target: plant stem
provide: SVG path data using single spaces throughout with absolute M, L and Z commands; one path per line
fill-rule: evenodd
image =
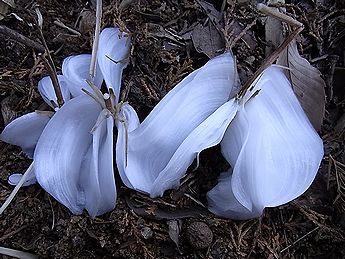
M 269 7 L 264 4 L 260 3 L 257 6 L 258 11 L 277 19 L 290 25 L 294 27 L 303 27 L 303 24 L 300 22 L 289 16 L 285 14 L 280 12 L 274 8 Z
M 32 48 L 40 52 L 44 52 L 45 49 L 44 48 L 41 44 L 33 40 L 32 40 L 21 34 L 3 25 L 0 25 L 0 34 L 7 36 L 16 41 L 22 43 L 27 46 Z
M 92 83 L 93 81 L 95 76 L 96 70 L 96 62 L 98 49 L 99 41 L 99 37 L 101 25 L 102 11 L 102 0 L 97 0 L 96 5 L 96 19 L 95 32 L 93 45 L 92 54 L 90 65 L 90 69 L 89 72 Z
M 286 15 L 279 12 L 262 4 L 258 4 L 258 9 L 266 14 L 273 16 L 273 17 L 286 22 L 291 25 L 296 27 L 285 39 L 279 46 L 271 55 L 267 57 L 259 68 L 254 74 L 242 87 L 238 95 L 240 98 L 243 97 L 246 92 L 253 82 L 260 76 L 262 72 L 276 60 L 284 49 L 296 38 L 303 29 L 303 24 Z
M 43 34 L 43 17 L 37 5 L 35 9 L 38 19 L 38 28 L 40 35 L 41 40 L 43 45 L 45 49 L 45 56 L 46 54 L 47 58 L 41 56 L 43 61 L 44 62 L 47 69 L 52 82 L 55 93 L 57 100 L 57 104 L 60 108 L 64 103 L 63 97 L 62 95 L 57 76 L 56 68 L 53 61 L 48 47 Z
M 56 69 L 55 71 L 55 67 L 56 66 L 52 67 L 49 61 L 45 56 L 41 55 L 40 56 L 46 68 L 47 69 L 51 79 L 55 94 L 57 98 L 57 106 L 60 107 L 62 106 L 64 102 L 62 94 L 57 76 Z M 50 56 L 49 54 L 48 58 Z

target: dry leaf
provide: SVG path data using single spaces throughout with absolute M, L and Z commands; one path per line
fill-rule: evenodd
M 210 58 L 216 57 L 217 53 L 220 53 L 220 50 L 224 49 L 225 44 L 223 39 L 222 37 L 213 24 L 209 22 L 208 25 L 204 26 L 200 24 L 194 28 L 192 35 L 192 38 L 193 44 L 195 48 L 199 53 L 201 52 L 205 54 Z
M 166 223 L 168 223 L 169 231 L 169 236 L 171 240 L 175 243 L 179 251 L 179 247 L 180 233 L 182 224 L 182 220 L 178 219 L 174 220 L 170 220 Z
M 310 121 L 316 130 L 319 131 L 323 121 L 325 110 L 325 83 L 321 76 L 320 71 L 311 65 L 307 60 L 300 56 L 297 49 L 297 43 L 292 41 L 281 54 L 276 64 L 284 66 L 290 69 L 285 71 L 285 72 L 291 83 L 295 93 Z
M 193 44 L 196 50 L 205 54 L 211 58 L 217 55 L 216 52 L 225 48 L 225 41 L 224 36 L 222 32 L 224 29 L 224 23 L 223 14 L 216 9 L 211 3 L 201 0 L 197 0 L 197 2 L 204 11 L 208 17 L 210 22 L 205 26 L 200 24 L 194 28 L 192 35 Z M 237 20 L 233 20 L 229 28 L 228 29 L 228 33 L 232 35 L 235 38 L 242 33 L 246 26 L 242 24 Z M 257 43 L 254 36 L 252 31 L 248 30 L 245 34 L 241 36 L 242 40 L 252 49 L 256 48 Z
M 223 28 L 224 24 L 223 20 L 223 16 L 222 13 L 215 9 L 215 7 L 210 3 L 205 1 L 199 0 L 195 1 L 200 5 L 203 10 L 204 8 L 204 10 L 206 14 L 215 26 L 219 29 Z

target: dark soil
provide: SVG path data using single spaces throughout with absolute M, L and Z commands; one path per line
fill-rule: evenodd
M 321 134 L 325 145 L 325 156 L 316 180 L 306 194 L 294 201 L 278 208 L 267 209 L 261 218 L 245 221 L 235 221 L 217 218 L 197 203 L 206 204 L 205 194 L 216 184 L 217 176 L 229 166 L 221 156 L 218 146 L 202 153 L 198 170 L 190 173 L 182 186 L 177 190 L 167 192 L 163 198 L 154 200 L 125 188 L 117 178 L 118 200 L 116 209 L 100 217 L 92 219 L 85 213 L 79 216 L 73 215 L 37 185 L 22 188 L 15 199 L 0 218 L 0 245 L 50 258 L 265 258 L 345 258 L 345 238 L 344 203 L 345 163 L 344 140 L 345 118 L 343 114 L 345 69 L 344 63 L 345 27 L 345 6 L 342 1 L 330 0 L 318 1 L 304 0 L 300 1 L 287 1 L 286 11 L 304 24 L 305 29 L 299 39 L 300 51 L 312 64 L 320 69 L 326 82 L 327 110 Z M 128 5 L 119 10 L 119 1 L 104 1 L 103 26 L 118 26 L 131 34 L 133 43 L 130 63 L 123 76 L 123 98 L 133 104 L 142 120 L 166 93 L 187 74 L 204 64 L 211 57 L 231 46 L 237 58 L 239 74 L 243 83 L 255 72 L 265 57 L 265 49 L 268 44 L 265 40 L 264 19 L 255 9 L 251 1 L 227 1 L 222 11 L 223 1 L 168 0 L 164 1 L 124 0 Z M 26 45 L 0 34 L 0 98 L 2 115 L 0 119 L 1 130 L 11 119 L 27 112 L 42 108 L 43 102 L 37 91 L 37 83 L 47 72 L 36 51 Z M 44 20 L 43 31 L 54 61 L 59 71 L 64 58 L 73 54 L 90 53 L 94 23 L 93 8 L 87 0 L 38 1 Z M 0 202 L 4 202 L 14 187 L 7 184 L 7 177 L 14 172 L 24 172 L 30 162 L 17 147 L 0 142 Z M 19 20 L 13 15 L 9 15 L 0 23 L 35 41 L 40 42 L 33 9 L 31 1 L 19 0 L 10 11 L 24 20 Z M 53 23 L 56 19 L 81 32 L 81 36 L 75 36 Z M 202 39 L 191 38 L 192 33 L 196 34 Z

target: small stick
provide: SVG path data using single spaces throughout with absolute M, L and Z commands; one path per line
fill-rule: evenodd
M 316 227 L 301 237 L 299 238 L 291 244 L 284 248 L 280 251 L 280 255 L 282 253 L 302 240 L 304 239 L 314 232 L 320 228 L 318 225 L 317 227 Z
M 8 198 L 6 200 L 2 206 L 0 208 L 0 215 L 1 215 L 11 202 L 21 187 L 29 176 L 31 174 L 34 172 L 33 169 L 34 162 L 31 163 L 31 164 L 15 187 Z
M 40 35 L 41 40 L 43 45 L 45 49 L 45 53 L 47 57 L 47 59 L 43 59 L 44 62 L 46 60 L 45 64 L 48 70 L 52 82 L 56 97 L 57 97 L 57 103 L 60 108 L 64 103 L 63 97 L 57 76 L 56 68 L 53 61 L 48 47 L 43 34 L 43 18 L 41 13 L 38 7 L 38 5 L 36 5 L 35 10 L 38 20 L 38 28 Z
M 71 33 L 78 36 L 81 36 L 81 33 L 74 29 L 67 26 L 58 19 L 53 22 L 53 23 L 58 26 L 64 29 L 65 29 Z
M 43 53 L 45 50 L 44 46 L 43 46 L 39 43 L 30 39 L 23 35 L 3 25 L 0 25 L 0 34 L 7 36 L 16 41 L 22 43 L 27 46 L 32 48 L 38 51 Z
M 264 4 L 260 3 L 257 5 L 257 9 L 261 12 L 272 17 L 277 19 L 290 25 L 294 27 L 303 27 L 303 25 L 302 23 L 287 15 L 280 12 L 275 9 L 269 7 Z
M 296 27 L 285 39 L 279 46 L 270 56 L 265 59 L 263 63 L 250 79 L 243 85 L 238 95 L 240 98 L 243 97 L 247 90 L 260 74 L 279 57 L 280 53 L 295 39 L 304 28 L 302 23 L 298 22 L 299 21 L 292 22 L 291 19 L 294 20 L 294 19 L 277 11 L 273 10 L 272 10 L 268 7 L 262 4 L 258 4 L 258 8 L 265 13 L 274 17 L 281 20 L 286 21 L 284 20 L 287 16 L 288 18 L 288 23 Z
M 89 73 L 91 78 L 92 83 L 93 81 L 95 76 L 96 70 L 96 62 L 98 49 L 99 41 L 99 37 L 101 24 L 102 12 L 102 0 L 97 0 L 96 5 L 96 19 L 95 32 L 93 45 L 92 54 Z
M 63 104 L 63 99 L 62 92 L 61 92 L 57 76 L 50 76 L 52 75 L 56 75 L 56 71 L 54 71 L 54 70 L 47 59 L 47 58 L 42 55 L 40 55 L 41 58 L 47 69 L 49 74 L 52 81 L 52 84 L 57 98 L 57 102 L 59 103 L 55 104 L 56 105 L 59 107 L 61 107 Z
M 278 58 L 281 52 L 288 46 L 290 42 L 294 40 L 303 29 L 303 27 L 301 27 L 296 29 L 291 33 L 286 38 L 282 43 L 270 56 L 265 59 L 263 63 L 250 79 L 244 84 L 239 93 L 239 97 L 242 97 L 245 93 L 246 91 L 261 73 Z

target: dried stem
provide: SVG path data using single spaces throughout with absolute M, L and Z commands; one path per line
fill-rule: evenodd
M 40 52 L 44 52 L 45 50 L 43 46 L 39 43 L 30 39 L 23 35 L 3 25 L 0 25 L 0 34 L 7 36 L 16 41 L 22 43 L 27 46 L 32 48 Z
M 260 2 L 257 6 L 258 11 L 277 19 L 290 25 L 294 27 L 303 27 L 303 25 L 302 23 L 287 15 L 278 11 L 278 10 L 269 7 L 261 3 Z
M 276 60 L 284 49 L 296 38 L 303 29 L 303 24 L 286 15 L 272 9 L 262 4 L 258 4 L 258 9 L 266 14 L 273 16 L 273 17 L 286 22 L 291 25 L 298 28 L 294 29 L 285 39 L 273 53 L 265 59 L 263 63 L 250 79 L 244 84 L 239 92 L 239 97 L 243 97 L 243 96 L 251 85 L 260 75 L 264 70 L 274 62 L 276 61 Z
M 320 226 L 318 226 L 316 227 L 301 237 L 299 238 L 291 244 L 280 251 L 280 254 L 287 250 L 295 245 L 299 242 L 306 238 L 307 237 L 320 228 Z
M 37 15 L 38 21 L 38 28 L 40 35 L 41 40 L 43 45 L 45 49 L 45 56 L 46 54 L 47 58 L 41 56 L 44 62 L 47 69 L 52 82 L 56 97 L 57 97 L 57 104 L 60 108 L 64 103 L 63 97 L 62 95 L 57 76 L 56 68 L 53 61 L 48 47 L 44 37 L 42 29 L 43 25 L 43 18 L 38 6 L 35 6 L 35 11 Z
M 57 102 L 59 103 L 55 104 L 55 101 L 53 105 L 55 106 L 56 105 L 60 108 L 63 104 L 64 103 L 63 98 L 59 84 L 56 72 L 52 66 L 51 66 L 49 61 L 44 55 L 40 55 L 40 57 L 42 60 L 46 68 L 47 69 L 51 79 L 55 94 L 56 94 L 57 100 Z
M 63 23 L 58 19 L 54 21 L 54 24 L 62 28 L 67 30 L 69 32 L 77 36 L 81 36 L 81 33 L 78 31 L 70 27 L 69 27 Z
M 96 70 L 96 61 L 98 49 L 99 41 L 99 37 L 101 25 L 102 11 L 102 0 L 97 0 L 96 5 L 96 19 L 95 32 L 93 45 L 92 54 L 91 60 L 89 73 L 91 78 L 92 83 L 93 81 L 95 76 Z

